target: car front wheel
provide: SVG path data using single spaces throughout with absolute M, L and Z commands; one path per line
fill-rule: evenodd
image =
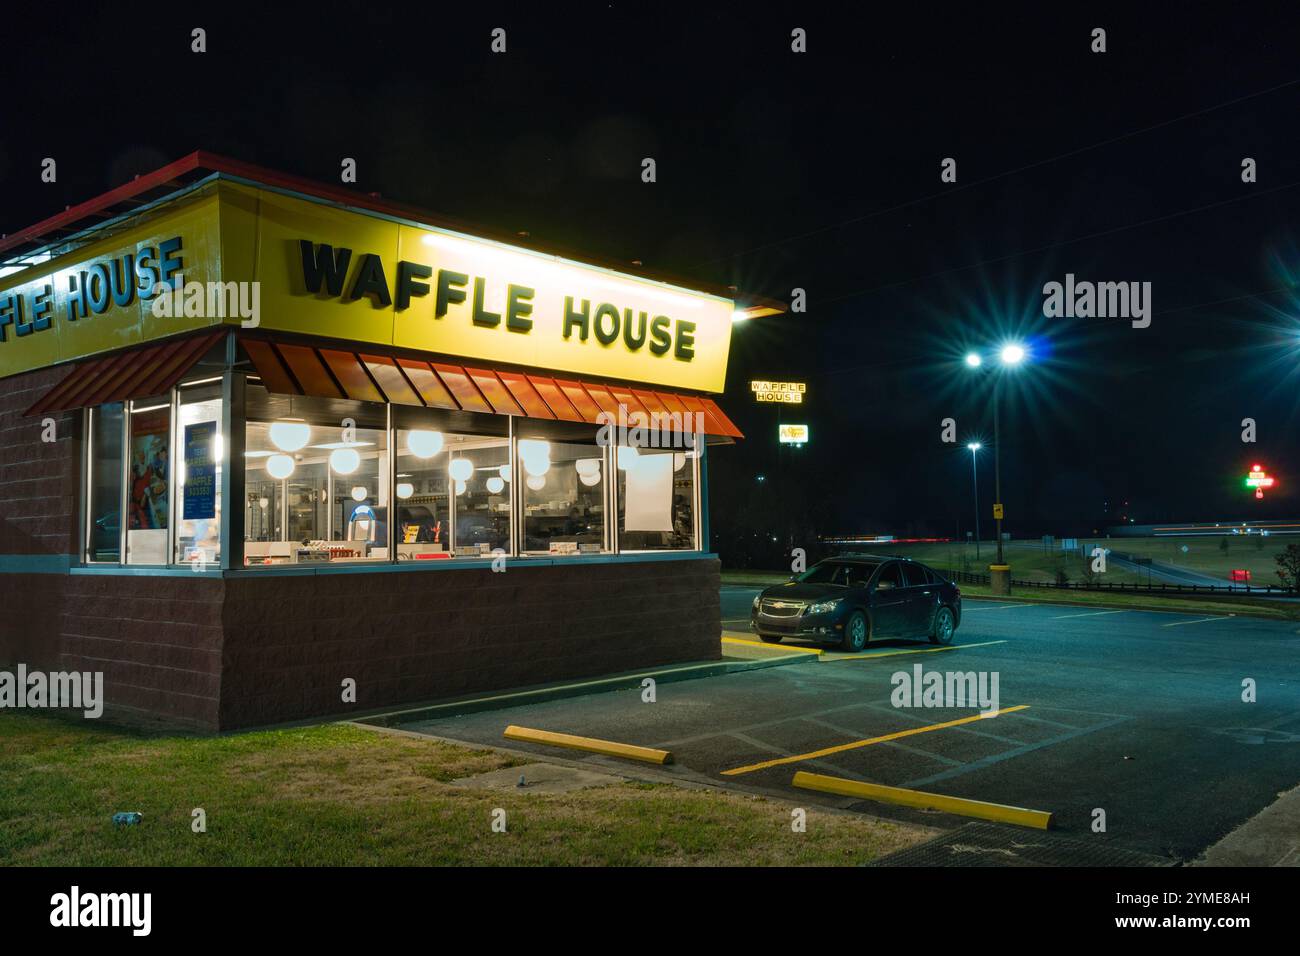
M 951 643 L 955 632 L 955 618 L 951 609 L 947 607 L 940 607 L 936 613 L 929 639 L 931 643 L 945 645 Z
M 850 652 L 859 652 L 866 646 L 868 639 L 869 626 L 866 616 L 862 611 L 854 611 L 845 622 L 844 633 L 841 643 L 843 650 Z
M 759 634 L 761 640 L 766 643 L 780 644 L 782 640 L 782 637 L 777 635 Z

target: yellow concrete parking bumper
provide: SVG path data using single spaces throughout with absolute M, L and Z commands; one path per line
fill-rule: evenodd
M 670 751 L 610 741 L 511 725 L 504 730 L 504 736 L 508 739 L 568 748 L 662 765 L 672 763 L 672 756 Z
M 824 649 L 804 647 L 796 645 L 787 645 L 723 636 L 721 642 L 732 644 L 754 646 L 781 653 L 798 653 L 814 655 L 820 655 L 824 654 Z
M 1040 829 L 1048 829 L 1052 819 L 1052 813 L 980 801 L 868 783 L 800 771 L 795 774 L 792 782 L 795 787 L 923 809 L 930 809 L 970 817 Z

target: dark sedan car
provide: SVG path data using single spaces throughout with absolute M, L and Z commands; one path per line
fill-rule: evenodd
M 788 636 L 838 645 L 848 651 L 859 651 L 874 639 L 928 637 L 933 644 L 949 644 L 961 619 L 961 594 L 957 586 L 923 564 L 907 559 L 863 555 L 825 559 L 787 583 L 767 588 L 754 599 L 750 627 L 766 642 L 776 643 Z

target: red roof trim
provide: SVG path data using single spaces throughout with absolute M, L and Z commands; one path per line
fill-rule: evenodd
M 50 389 L 25 412 L 25 416 L 54 411 L 60 412 L 113 402 L 151 397 L 170 390 L 227 331 L 221 329 L 151 345 L 129 349 L 115 356 L 88 360 L 77 364 L 65 378 Z

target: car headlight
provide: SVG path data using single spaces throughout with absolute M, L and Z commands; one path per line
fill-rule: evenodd
M 759 609 L 761 600 L 761 594 L 754 596 L 752 604 L 752 609 L 756 611 Z
M 841 604 L 841 598 L 828 601 L 822 602 L 811 605 L 807 608 L 807 614 L 821 614 L 833 611 Z

